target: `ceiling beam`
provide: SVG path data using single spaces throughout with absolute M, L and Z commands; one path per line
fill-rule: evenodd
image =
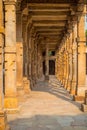
M 65 25 L 65 23 L 33 23 L 34 27 L 44 27 L 48 26 L 51 27 L 64 27 Z
M 67 15 L 62 15 L 58 16 L 52 15 L 53 16 L 46 15 L 44 16 L 40 15 L 38 16 L 34 15 L 30 18 L 34 21 L 35 20 L 48 20 L 46 19 L 50 20 L 54 20 L 52 21 L 59 20 L 59 21 L 62 20 L 67 20 L 68 19 Z
M 59 3 L 52 3 L 54 4 L 46 3 L 30 3 L 26 5 L 31 9 L 32 8 L 37 8 L 35 7 L 40 8 L 42 7 L 42 9 L 45 8 L 45 9 L 48 8 L 53 8 L 56 7 L 54 8 L 63 7 L 61 8 L 65 7 L 68 8 L 66 7 L 70 7 L 70 3 L 61 3 L 63 4 Z
M 40 11 L 34 11 L 36 12 L 29 11 L 29 14 L 34 16 L 34 15 L 36 16 L 40 15 L 44 16 L 45 15 L 46 16 L 47 15 L 51 16 L 49 15 L 53 16 L 51 15 L 56 16 L 65 15 L 69 15 L 71 11 L 56 11 L 54 12 L 50 11 L 52 12 L 48 11 L 44 11 L 38 12 Z

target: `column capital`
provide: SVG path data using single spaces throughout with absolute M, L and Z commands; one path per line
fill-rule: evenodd
M 84 3 L 78 3 L 77 6 L 77 11 L 79 12 L 83 12 L 84 10 Z
M 4 4 L 7 5 L 15 5 L 17 1 L 18 0 L 3 0 Z

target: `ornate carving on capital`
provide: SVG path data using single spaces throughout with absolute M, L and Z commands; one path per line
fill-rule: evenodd
M 75 15 L 75 13 L 77 9 L 77 8 L 76 4 L 72 4 L 70 8 L 71 11 L 71 15 Z
M 17 0 L 16 9 L 18 13 L 20 11 L 21 13 L 21 0 Z
M 79 12 L 83 12 L 84 10 L 84 3 L 79 3 L 77 6 L 77 11 Z
M 87 1 L 87 0 L 79 0 L 79 3 L 85 3 L 86 5 Z

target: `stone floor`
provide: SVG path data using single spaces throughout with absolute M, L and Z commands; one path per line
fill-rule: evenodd
M 80 103 L 75 103 L 77 102 L 72 101 L 72 98 L 65 89 L 61 87 L 60 83 L 54 78 L 56 77 L 51 76 L 50 79 L 49 83 L 43 81 L 39 81 L 33 90 L 28 98 L 27 97 L 25 102 L 20 104 L 21 106 L 20 112 L 17 114 L 12 114 L 14 115 L 9 114 L 8 116 L 8 120 L 11 127 L 11 130 L 87 130 L 87 113 L 83 113 L 80 109 Z

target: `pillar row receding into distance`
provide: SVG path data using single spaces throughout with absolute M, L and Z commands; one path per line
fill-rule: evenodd
M 87 91 L 86 82 L 86 47 L 85 30 L 85 15 L 86 7 L 84 4 L 84 9 L 83 13 L 79 13 L 72 15 L 72 22 L 69 22 L 69 25 L 61 43 L 58 50 L 57 51 L 56 56 L 57 54 L 56 64 L 59 64 L 57 65 L 56 66 L 56 75 L 59 80 L 68 91 L 73 95 L 75 101 L 76 100 L 80 100 L 78 101 L 84 100 L 85 92 L 86 89 Z

